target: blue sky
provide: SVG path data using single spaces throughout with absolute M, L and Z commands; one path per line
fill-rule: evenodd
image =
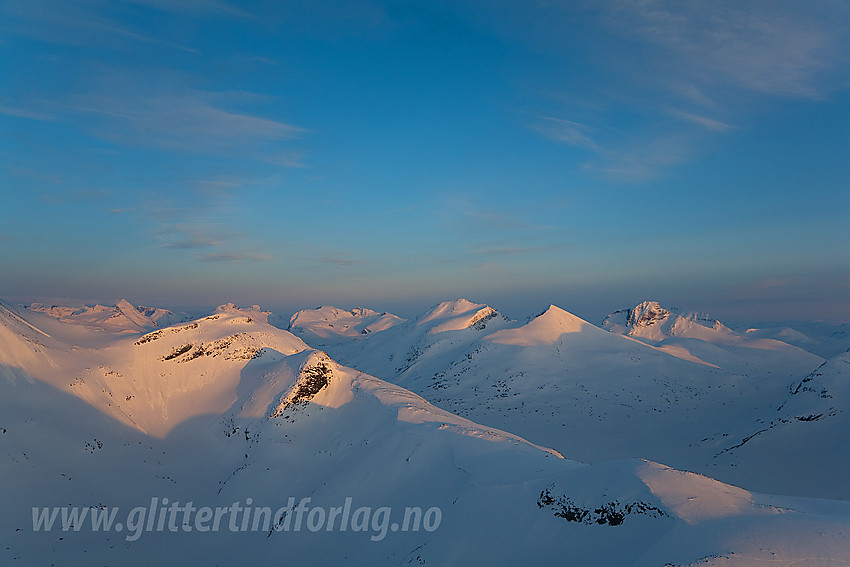
M 285 311 L 318 304 L 361 305 L 411 315 L 440 300 L 461 297 L 493 305 L 518 318 L 553 303 L 592 319 L 647 298 L 735 319 L 850 319 L 850 8 L 846 2 L 674 2 L 628 1 L 230 2 L 205 0 L 0 0 L 0 259 L 0 297 L 24 301 L 40 298 L 194 306 L 236 301 Z

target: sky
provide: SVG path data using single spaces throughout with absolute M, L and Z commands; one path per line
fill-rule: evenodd
M 850 7 L 845 1 L 688 1 L 618 0 L 430 1 L 0 0 L 0 297 L 11 301 L 114 302 L 123 297 L 139 305 L 206 306 L 230 301 L 284 311 L 326 304 L 369 307 L 411 317 L 439 301 L 461 297 L 491 305 L 518 319 L 553 303 L 591 320 L 649 298 L 733 320 L 850 320 Z

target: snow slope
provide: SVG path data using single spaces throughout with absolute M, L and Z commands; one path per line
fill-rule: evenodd
M 808 375 L 791 381 L 774 411 L 768 413 L 756 424 L 733 439 L 735 443 L 718 457 L 718 461 L 759 463 L 766 488 L 776 487 L 776 476 L 792 479 L 798 489 L 788 493 L 850 500 L 850 485 L 847 481 L 847 473 L 850 469 L 850 442 L 847 437 L 850 426 L 850 351 L 830 359 Z
M 698 313 L 682 315 L 663 307 L 656 301 L 644 301 L 633 308 L 616 311 L 607 316 L 601 327 L 613 333 L 629 336 L 672 354 L 688 360 L 699 361 L 732 371 L 747 373 L 763 370 L 782 371 L 789 368 L 800 368 L 801 360 L 814 365 L 819 357 L 793 345 L 771 338 L 760 338 L 753 335 L 736 332 L 706 314 Z
M 724 451 L 769 418 L 784 398 L 788 383 L 816 368 L 824 359 L 793 347 L 773 341 L 743 339 L 719 324 L 706 327 L 691 319 L 666 317 L 670 326 L 690 335 L 657 342 L 605 331 L 554 305 L 525 324 L 510 321 L 486 305 L 461 300 L 439 304 L 421 316 L 356 342 L 337 335 L 320 346 L 341 362 L 406 387 L 434 403 L 473 420 L 510 431 L 583 461 L 643 457 L 715 476 L 727 482 L 746 480 L 748 489 L 764 489 L 763 466 L 745 459 L 726 459 Z M 773 473 L 769 485 L 777 493 L 800 494 L 798 481 Z M 777 458 L 793 458 L 788 452 L 777 449 Z M 812 471 L 837 476 L 844 472 Z
M 791 321 L 786 323 L 753 326 L 748 326 L 743 329 L 743 334 L 748 337 L 776 339 L 799 347 L 825 358 L 830 358 L 838 355 L 850 349 L 850 323 L 826 322 Z
M 584 465 L 504 431 L 481 425 L 437 408 L 410 391 L 339 364 L 282 330 L 278 336 L 264 325 L 263 312 L 226 306 L 209 318 L 135 337 L 120 336 L 100 349 L 72 349 L 58 341 L 38 347 L 64 363 L 78 356 L 90 367 L 106 359 L 118 370 L 105 371 L 99 384 L 108 389 L 129 381 L 159 392 L 144 401 L 155 410 L 133 423 L 112 410 L 116 396 L 87 397 L 49 384 L 61 381 L 37 364 L 30 379 L 0 379 L 0 492 L 5 506 L 0 521 L 0 563 L 30 565 L 272 564 L 423 565 L 475 564 L 512 565 L 522 562 L 580 565 L 728 565 L 812 561 L 835 564 L 850 556 L 850 503 L 778 498 L 754 493 L 638 458 Z M 256 530 L 198 533 L 189 522 L 144 533 L 128 542 L 129 531 L 32 531 L 32 506 L 121 506 L 123 511 L 148 506 L 152 498 L 215 508 L 241 503 L 278 510 L 291 498 L 310 498 L 309 506 L 328 510 L 351 498 L 355 506 L 388 507 L 395 522 L 406 505 L 440 509 L 442 518 L 436 530 L 394 531 L 389 523 L 368 522 L 365 530 L 308 530 L 309 516 L 299 531 L 274 531 L 278 517 Z M 481 329 L 495 339 L 543 340 L 537 349 L 560 345 L 584 332 L 564 330 L 577 321 L 553 309 L 526 336 Z M 4 339 L 35 331 L 12 314 L 0 321 Z M 423 323 L 426 332 L 469 312 L 450 310 Z M 191 392 L 206 410 L 201 414 L 170 399 Z M 166 380 L 161 374 L 176 364 L 184 368 Z M 7 345 L 10 352 L 26 346 L 24 339 Z M 28 372 L 29 360 L 22 360 L 19 372 Z M 467 333 L 469 327 L 436 333 Z M 596 329 L 600 336 L 630 342 Z

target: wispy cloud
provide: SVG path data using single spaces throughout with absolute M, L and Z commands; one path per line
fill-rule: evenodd
M 251 244 L 243 234 L 234 232 L 225 226 L 198 219 L 194 219 L 187 222 L 170 226 L 165 226 L 159 230 L 157 237 L 162 248 L 192 253 L 196 260 L 204 262 L 270 261 L 274 257 L 258 247 Z
M 630 144 L 602 151 L 594 158 L 584 163 L 581 168 L 590 173 L 606 178 L 629 183 L 643 183 L 653 181 L 661 177 L 673 166 L 683 163 L 692 157 L 694 145 L 690 137 L 684 134 L 672 134 L 664 136 L 643 137 Z
M 420 211 L 424 209 L 430 205 L 430 201 L 422 201 L 406 206 L 400 207 L 379 211 L 379 214 L 384 215 L 396 215 L 413 212 L 414 211 Z
M 589 132 L 592 129 L 587 125 L 576 122 L 547 116 L 538 116 L 535 121 L 530 126 L 531 129 L 550 139 L 568 144 L 593 150 L 600 150 L 598 144 L 590 137 Z
M 59 175 L 53 173 L 49 170 L 43 169 L 40 170 L 28 167 L 16 167 L 11 172 L 14 177 L 26 179 L 38 180 L 44 182 L 48 182 L 54 185 L 61 185 L 65 180 Z
M 270 255 L 264 253 L 250 252 L 222 252 L 220 253 L 212 253 L 204 254 L 199 257 L 199 260 L 203 262 L 235 262 L 256 261 L 263 262 L 273 260 Z
M 140 33 L 121 23 L 109 14 L 116 5 L 100 2 L 85 2 L 77 0 L 8 0 L 0 6 L 7 30 L 15 34 L 33 38 L 41 41 L 82 46 L 116 47 L 130 42 L 164 46 L 189 52 L 198 53 L 194 49 L 159 38 Z
M 253 15 L 228 3 L 216 0 L 123 0 L 128 3 L 143 5 L 164 11 L 189 15 L 194 16 L 207 16 L 211 15 L 224 16 L 233 16 L 241 18 L 253 18 Z
M 231 196 L 234 190 L 240 190 L 248 187 L 267 184 L 262 180 L 249 177 L 234 175 L 219 175 L 213 177 L 190 180 L 186 182 L 193 190 L 211 199 L 225 199 Z
M 58 193 L 46 193 L 41 195 L 41 200 L 47 203 L 56 204 L 78 201 L 89 201 L 87 202 L 101 201 L 110 195 L 109 191 L 101 189 L 82 189 L 78 190 Z
M 151 234 L 161 248 L 175 251 L 177 253 L 189 254 L 198 262 L 270 261 L 273 257 L 250 240 L 247 235 L 233 229 L 219 209 L 218 199 L 201 195 L 194 207 L 178 206 L 166 201 L 144 212 L 144 217 L 152 223 Z
M 16 117 L 24 118 L 41 121 L 51 121 L 56 119 L 55 115 L 49 113 L 1 105 L 0 106 L 0 114 Z
M 186 238 L 167 242 L 161 245 L 166 248 L 181 249 L 208 248 L 220 246 L 222 241 L 203 236 L 194 236 L 196 237 Z
M 300 152 L 294 152 L 285 151 L 258 157 L 259 160 L 265 163 L 285 168 L 297 169 L 309 167 L 304 163 L 305 155 Z
M 81 128 L 91 128 L 93 134 L 110 141 L 126 145 L 138 145 L 198 153 L 222 153 L 237 150 L 244 154 L 262 144 L 296 138 L 306 131 L 301 128 L 271 119 L 226 109 L 212 102 L 213 94 L 192 90 L 181 92 L 154 92 L 141 95 L 130 92 L 117 92 L 109 94 L 94 94 L 78 97 L 64 107 L 67 112 L 85 115 Z
M 822 99 L 850 84 L 850 5 L 843 1 L 829 0 L 813 5 L 781 0 L 770 2 L 712 2 L 649 0 L 604 0 L 600 2 L 554 3 L 538 0 L 536 15 L 523 29 L 539 47 L 572 61 L 576 43 L 556 38 L 574 37 L 569 31 L 582 20 L 607 32 L 603 42 L 595 35 L 587 44 L 601 73 L 586 84 L 571 83 L 563 96 L 546 96 L 562 105 L 560 109 L 543 112 L 529 127 L 548 139 L 595 153 L 583 166 L 583 170 L 625 181 L 642 182 L 665 175 L 672 166 L 698 155 L 707 135 L 723 135 L 735 131 L 747 113 L 762 112 L 766 101 L 784 98 Z M 646 149 L 662 151 L 652 156 Z
M 667 133 L 655 132 L 622 134 L 622 138 L 609 141 L 607 146 L 596 142 L 585 136 L 582 131 L 589 128 L 570 121 L 548 118 L 555 132 L 565 132 L 565 135 L 554 135 L 543 128 L 533 128 L 551 140 L 581 147 L 591 151 L 590 156 L 581 163 L 581 169 L 596 176 L 628 183 L 643 183 L 660 178 L 669 167 L 682 163 L 691 157 L 693 153 L 694 138 L 685 131 L 674 131 Z M 703 128 L 717 132 L 732 129 L 731 125 L 692 114 L 676 111 L 669 112 L 685 122 L 698 124 Z
M 479 248 L 470 251 L 475 254 L 493 256 L 528 255 L 562 250 L 567 247 L 563 245 L 541 245 L 539 246 L 498 246 Z
M 149 211 L 145 216 L 158 224 L 153 230 L 153 235 L 163 248 L 177 249 L 218 248 L 244 238 L 244 235 L 215 220 L 215 215 L 210 206 L 202 204 L 196 211 L 185 207 L 175 207 L 165 211 L 159 210 Z
M 459 216 L 454 222 L 466 226 L 471 226 L 484 229 L 502 232 L 507 231 L 536 231 L 553 229 L 553 226 L 526 221 L 522 217 L 522 213 L 509 214 L 487 210 L 475 207 L 466 207 L 458 210 Z
M 848 61 L 847 44 L 849 6 L 844 2 L 827 0 L 816 5 L 787 2 L 744 3 L 740 2 L 664 2 L 660 0 L 619 0 L 608 5 L 613 25 L 620 33 L 659 47 L 663 50 L 655 56 L 647 72 L 660 72 L 669 79 L 684 79 L 713 89 L 733 87 L 783 96 L 820 97 L 836 78 L 841 82 L 847 79 L 847 71 L 842 69 Z M 836 70 L 844 77 L 835 77 Z
M 362 260 L 336 255 L 323 255 L 313 259 L 319 263 L 332 264 L 346 266 L 365 264 L 366 262 Z
M 729 124 L 692 113 L 676 110 L 671 110 L 670 114 L 682 120 L 700 125 L 712 131 L 721 132 L 735 129 L 735 127 Z

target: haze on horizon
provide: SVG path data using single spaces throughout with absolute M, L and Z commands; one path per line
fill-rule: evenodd
M 519 316 L 552 303 L 583 316 L 603 314 L 648 299 L 710 312 L 718 318 L 850 320 L 850 7 L 841 1 L 680 3 L 627 1 L 577 2 L 299 2 L 1 0 L 0 5 L 0 197 L 0 297 L 15 300 L 50 298 L 174 306 L 216 305 L 230 301 L 291 310 L 322 304 L 369 307 L 409 316 L 440 300 L 464 297 Z

